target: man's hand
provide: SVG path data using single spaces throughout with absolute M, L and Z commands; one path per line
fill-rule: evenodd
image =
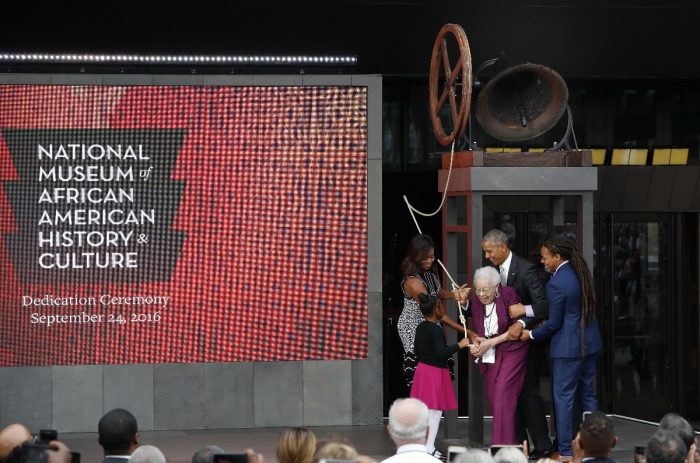
M 508 330 L 507 341 L 512 341 L 519 340 L 524 329 L 523 325 L 521 323 L 517 322 L 511 325 Z
M 520 336 L 520 340 L 523 341 L 530 341 L 531 339 L 529 335 L 530 334 L 530 330 L 524 329 L 521 335 Z
M 525 316 L 526 314 L 525 306 L 521 303 L 517 303 L 509 306 L 508 309 L 509 316 L 513 319 L 517 319 Z
M 572 442 L 572 462 L 579 463 L 581 462 L 584 456 L 584 452 L 581 440 L 580 433 L 578 433 Z
M 47 458 L 47 463 L 71 463 L 71 453 L 68 447 L 63 443 L 59 441 L 52 441 L 48 444 L 52 449 L 46 452 Z
M 253 449 L 249 448 L 244 451 L 245 452 L 248 458 L 248 462 L 251 463 L 264 463 L 264 459 L 262 454 L 260 453 L 256 453 Z

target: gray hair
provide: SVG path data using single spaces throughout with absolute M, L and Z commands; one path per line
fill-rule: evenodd
M 489 453 L 483 450 L 474 448 L 468 448 L 465 452 L 460 454 L 457 458 L 455 463 L 494 463 L 494 460 Z
M 648 463 L 682 463 L 686 460 L 687 454 L 685 448 L 685 444 L 682 439 L 669 431 L 663 430 L 658 430 L 650 439 L 647 443 L 645 453 L 645 458 Z
M 528 459 L 526 458 L 521 448 L 513 447 L 504 447 L 498 451 L 494 457 L 495 463 L 527 463 Z
M 217 446 L 213 445 L 208 445 L 196 451 L 192 456 L 191 463 L 213 463 L 215 454 L 222 454 L 226 452 L 223 449 Z
M 505 244 L 507 247 L 509 242 L 508 237 L 505 232 L 499 229 L 493 229 L 484 234 L 481 242 L 488 242 L 497 245 L 501 245 Z
M 129 462 L 132 463 L 166 463 L 166 459 L 164 455 L 157 447 L 149 445 L 144 445 L 137 448 L 131 455 Z
M 405 398 L 394 401 L 389 411 L 389 422 L 388 429 L 390 435 L 397 445 L 400 443 L 419 443 L 424 444 L 426 440 L 426 432 L 428 428 L 428 423 L 429 411 L 427 406 L 420 400 L 413 398 Z
M 474 287 L 476 287 L 476 282 L 480 279 L 484 279 L 488 281 L 492 286 L 496 287 L 501 282 L 501 278 L 499 272 L 495 268 L 490 266 L 485 266 L 487 267 L 482 267 L 476 270 L 474 274 Z

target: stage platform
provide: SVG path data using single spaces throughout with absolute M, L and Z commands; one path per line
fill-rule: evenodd
M 217 445 L 228 452 L 237 452 L 250 447 L 263 454 L 267 463 L 274 463 L 276 443 L 284 428 L 258 428 L 253 429 L 203 430 L 181 431 L 149 431 L 140 433 L 140 443 L 154 445 L 163 451 L 169 463 L 185 463 L 190 462 L 192 454 L 198 449 L 206 445 Z M 350 426 L 308 427 L 321 439 L 330 436 L 337 436 L 352 443 L 362 453 L 380 461 L 392 455 L 395 450 L 394 446 L 387 433 L 385 425 L 371 425 L 367 426 Z M 620 463 L 632 462 L 634 446 L 643 446 L 656 429 L 656 425 L 633 421 L 613 416 L 616 433 L 619 439 L 618 446 L 613 452 L 613 458 Z M 96 432 L 95 433 L 64 434 L 59 437 L 73 450 L 82 454 L 82 463 L 98 463 L 102 458 L 102 450 L 98 445 Z M 467 445 L 468 419 L 459 419 L 459 428 L 462 439 L 439 440 L 437 448 L 445 448 L 449 445 Z M 486 418 L 484 425 L 486 442 L 490 442 L 491 420 Z

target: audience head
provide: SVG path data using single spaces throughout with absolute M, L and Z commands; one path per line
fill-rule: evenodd
M 129 462 L 132 463 L 166 463 L 166 459 L 164 455 L 157 447 L 149 445 L 142 445 L 134 450 L 131 455 Z
M 191 460 L 191 463 L 214 463 L 214 454 L 220 454 L 225 453 L 223 449 L 217 446 L 213 445 L 207 445 L 194 453 Z
M 9 456 L 16 447 L 20 446 L 25 442 L 31 440 L 32 436 L 29 430 L 23 424 L 11 424 L 0 431 L 0 459 L 4 460 Z
M 428 419 L 429 413 L 428 408 L 422 401 L 412 398 L 407 398 L 403 399 L 397 399 L 390 408 L 388 430 L 391 437 L 397 446 L 399 446 L 411 443 L 425 444 L 427 439 L 428 423 Z
M 105 455 L 129 455 L 138 445 L 138 429 L 135 417 L 128 411 L 124 409 L 114 409 L 104 415 L 100 420 L 98 424 L 98 438 L 99 444 L 103 447 Z
M 580 428 L 580 444 L 586 457 L 601 457 L 608 456 L 611 449 L 615 447 L 617 441 L 612 420 L 608 416 L 601 412 L 595 411 L 586 416 Z
M 513 447 L 504 447 L 495 454 L 493 458 L 496 463 L 527 463 L 528 459 L 527 458 L 521 449 Z
M 278 463 L 312 463 L 316 449 L 316 438 L 314 434 L 305 428 L 298 427 L 291 428 L 283 432 L 278 442 L 276 453 Z
M 484 450 L 472 448 L 468 448 L 465 452 L 460 454 L 456 459 L 456 463 L 494 463 L 494 460 L 490 454 Z
M 668 431 L 677 436 L 684 442 L 686 448 L 686 452 L 690 451 L 691 447 L 695 442 L 695 436 L 694 431 L 689 422 L 679 415 L 675 413 L 667 413 L 661 420 L 659 424 L 659 429 Z
M 683 441 L 676 435 L 666 430 L 658 430 L 646 444 L 645 458 L 647 463 L 683 463 L 686 459 L 687 453 Z
M 315 460 L 319 461 L 323 459 L 344 460 L 356 460 L 358 457 L 358 453 L 355 448 L 348 444 L 340 442 L 328 442 L 320 447 L 315 456 Z

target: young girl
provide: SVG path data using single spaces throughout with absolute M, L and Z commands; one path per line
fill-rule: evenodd
M 458 408 L 447 364 L 447 360 L 460 349 L 468 346 L 470 337 L 464 337 L 458 344 L 447 345 L 443 329 L 439 322 L 445 313 L 442 304 L 438 304 L 435 296 L 423 293 L 419 295 L 420 309 L 425 319 L 416 329 L 414 345 L 415 353 L 418 361 L 411 390 L 410 397 L 420 399 L 429 407 L 429 433 L 426 445 L 428 452 L 438 457 L 440 456 L 434 445 L 441 417 L 443 411 Z M 467 335 L 474 336 L 470 331 Z

